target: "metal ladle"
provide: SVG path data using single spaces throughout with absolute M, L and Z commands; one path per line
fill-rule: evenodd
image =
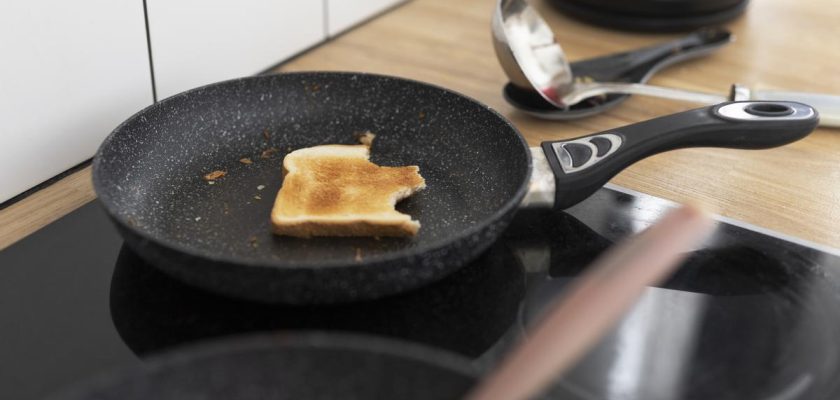
M 525 0 L 499 0 L 492 21 L 492 28 L 494 47 L 501 66 L 515 87 L 534 91 L 557 109 L 535 113 L 532 109 L 527 112 L 548 119 L 566 119 L 572 115 L 563 116 L 569 111 L 569 107 L 589 98 L 610 94 L 637 94 L 707 104 L 714 104 L 732 100 L 782 100 L 797 101 L 812 105 L 821 113 L 821 126 L 840 126 L 840 96 L 810 93 L 779 91 L 753 90 L 739 85 L 732 85 L 729 95 L 707 93 L 635 83 L 586 81 L 582 79 L 576 79 L 562 49 L 549 26 L 536 11 Z M 592 113 L 576 113 L 581 117 Z
M 557 42 L 551 29 L 538 13 L 523 0 L 500 0 L 493 17 L 492 28 L 495 51 L 504 70 L 513 83 L 521 87 L 533 87 L 546 100 L 559 108 L 570 106 L 590 97 L 614 93 L 627 94 L 638 94 L 711 104 L 727 101 L 726 96 L 632 83 L 584 82 L 575 79 L 570 66 L 561 47 Z

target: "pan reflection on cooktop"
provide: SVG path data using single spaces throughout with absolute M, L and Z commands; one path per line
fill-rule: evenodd
M 829 399 L 837 388 L 840 375 L 840 282 L 836 268 L 823 267 L 823 252 L 788 252 L 778 239 L 766 237 L 755 242 L 740 228 L 723 224 L 709 243 L 733 243 L 733 236 L 740 235 L 738 244 L 707 248 L 693 252 L 673 277 L 657 287 L 649 288 L 628 316 L 554 388 L 557 398 L 605 399 Z M 545 236 L 537 241 L 533 235 L 520 237 L 519 257 L 543 261 L 546 269 L 538 272 L 532 269 L 520 321 L 526 334 L 549 304 L 556 299 L 589 262 L 583 255 L 599 253 L 610 245 L 610 230 L 627 230 L 619 218 L 612 218 L 609 224 L 590 226 L 565 214 L 535 212 L 517 219 L 521 231 L 541 231 Z
M 439 282 L 411 292 L 379 300 L 330 306 L 290 306 L 270 305 L 226 298 L 180 283 L 147 264 L 127 247 L 122 246 L 111 281 L 110 307 L 114 324 L 127 346 L 140 356 L 180 344 L 202 339 L 247 332 L 275 330 L 328 330 L 362 332 L 407 339 L 451 350 L 469 356 L 478 356 L 496 342 L 514 322 L 524 291 L 524 275 L 520 264 L 502 247 L 496 246 L 476 261 Z
M 355 331 L 425 343 L 468 355 L 479 368 L 490 368 L 530 328 L 545 305 L 555 299 L 583 268 L 615 241 L 647 226 L 667 209 L 669 202 L 608 187 L 563 214 L 544 210 L 521 210 L 501 241 L 476 262 L 432 286 L 382 300 L 329 307 L 277 307 L 224 298 L 184 285 L 145 263 L 126 249 L 97 203 L 88 204 L 0 253 L 0 321 L 8 322 L 0 332 L 0 399 L 36 399 L 99 373 L 144 363 L 147 355 L 204 339 L 251 331 L 310 329 Z M 840 252 L 722 222 L 716 235 L 698 249 L 672 279 L 647 291 L 641 302 L 589 355 L 554 388 L 555 398 L 566 400 L 750 399 L 771 400 L 835 400 L 840 398 Z
M 611 333 L 553 388 L 553 399 L 816 399 L 835 390 L 840 372 L 840 357 L 836 343 L 840 333 L 840 291 L 836 271 L 828 271 L 816 263 L 819 253 L 781 251 L 771 238 L 755 243 L 743 236 L 737 244 L 695 250 L 676 274 L 665 283 L 648 289 L 643 298 Z M 475 359 L 479 367 L 489 368 L 535 323 L 544 307 L 557 298 L 589 262 L 612 244 L 604 229 L 628 230 L 617 216 L 609 226 L 589 226 L 569 214 L 538 210 L 521 211 L 504 239 L 478 261 L 435 285 L 388 299 L 327 307 L 291 307 L 264 305 L 225 298 L 186 286 L 155 270 L 126 248 L 122 248 L 111 284 L 111 310 L 116 328 L 127 345 L 141 356 L 195 340 L 250 331 L 312 329 L 355 331 L 389 336 L 425 343 L 462 353 Z M 710 243 L 729 243 L 733 234 L 743 235 L 743 230 L 724 225 Z

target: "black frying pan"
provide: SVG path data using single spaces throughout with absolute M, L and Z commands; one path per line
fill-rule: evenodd
M 357 73 L 295 73 L 239 79 L 210 85 L 173 96 L 138 113 L 117 128 L 103 143 L 92 164 L 96 192 L 129 246 L 148 261 L 179 280 L 226 295 L 265 302 L 328 303 L 375 298 L 412 289 L 450 274 L 487 248 L 506 227 L 529 188 L 531 169 L 530 149 L 514 127 L 496 112 L 473 100 L 441 88 L 409 80 Z M 429 187 L 397 206 L 423 224 L 417 237 L 400 239 L 348 238 L 302 239 L 272 236 L 268 214 L 281 183 L 281 160 L 288 151 L 314 145 L 355 142 L 354 131 L 375 131 L 372 160 L 381 165 L 418 165 Z M 772 148 L 802 138 L 814 129 L 818 119 L 812 107 L 790 102 L 739 102 L 692 110 L 573 140 L 543 143 L 544 152 L 536 152 L 538 166 L 550 166 L 556 176 L 555 207 L 563 208 L 584 199 L 628 165 L 649 155 L 681 147 L 710 146 L 741 148 Z M 228 174 L 211 186 L 202 177 L 213 170 L 225 170 Z M 246 156 L 254 161 L 249 166 L 238 161 Z

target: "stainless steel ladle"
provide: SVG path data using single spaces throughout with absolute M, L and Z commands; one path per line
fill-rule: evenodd
M 607 94 L 638 94 L 711 104 L 727 101 L 727 96 L 633 83 L 585 82 L 576 79 L 561 47 L 557 42 L 551 29 L 538 13 L 523 0 L 499 0 L 492 22 L 492 29 L 496 53 L 504 70 L 513 83 L 521 87 L 532 87 L 547 101 L 560 108 L 575 104 L 587 98 Z
M 738 85 L 732 85 L 729 95 L 708 93 L 627 82 L 600 82 L 576 78 L 562 48 L 557 42 L 551 28 L 525 0 L 499 0 L 492 21 L 492 28 L 494 47 L 501 66 L 515 87 L 536 92 L 556 110 L 526 110 L 529 114 L 548 119 L 567 119 L 571 117 L 591 115 L 595 112 L 568 113 L 569 107 L 589 98 L 611 94 L 637 94 L 707 104 L 713 104 L 734 100 L 785 100 L 802 102 L 813 106 L 821 113 L 821 126 L 840 126 L 840 96 L 810 93 L 782 91 L 754 90 Z

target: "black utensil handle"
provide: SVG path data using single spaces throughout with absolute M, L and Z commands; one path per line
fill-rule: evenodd
M 625 53 L 629 60 L 636 65 L 642 65 L 654 60 L 658 62 L 664 61 L 665 59 L 685 53 L 693 52 L 709 46 L 719 46 L 730 42 L 732 37 L 730 32 L 721 28 L 709 28 L 699 30 L 681 38 L 672 41 Z
M 555 207 L 562 209 L 573 205 L 588 197 L 624 168 L 651 155 L 679 148 L 700 147 L 717 147 L 747 149 L 760 149 L 780 146 L 805 137 L 816 127 L 819 119 L 817 112 L 811 107 L 801 103 L 782 101 L 743 101 L 739 102 L 729 102 L 670 115 L 570 140 L 543 142 L 542 148 L 555 175 L 556 184 Z
M 677 62 L 704 55 L 732 41 L 732 36 L 730 32 L 722 28 L 709 28 L 696 31 L 686 36 L 667 42 L 634 50 L 591 59 L 578 61 L 571 64 L 575 76 L 588 76 L 599 81 L 625 81 L 629 79 L 635 81 L 644 81 L 644 77 L 666 66 Z

